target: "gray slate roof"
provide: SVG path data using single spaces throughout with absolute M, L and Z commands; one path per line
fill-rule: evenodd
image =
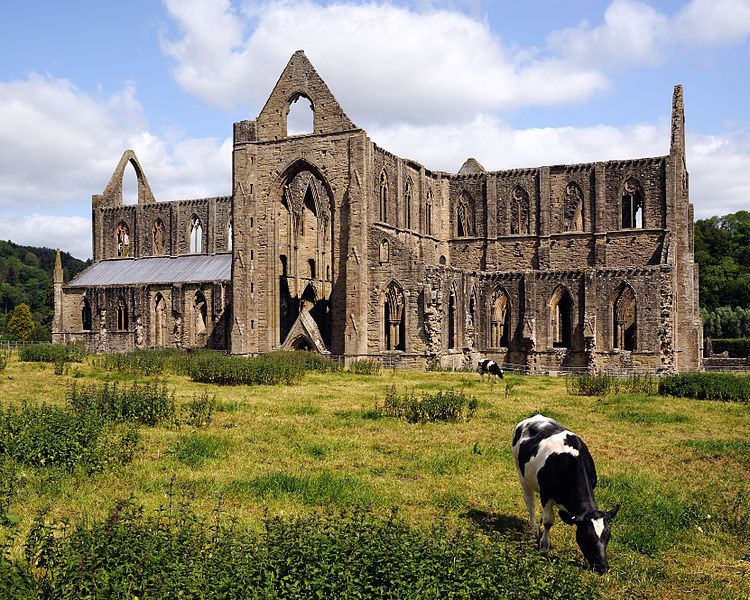
M 229 281 L 231 277 L 232 254 L 227 253 L 214 255 L 190 255 L 174 257 L 155 257 L 132 259 L 118 259 L 106 260 L 96 263 L 70 282 L 68 286 L 79 287 L 143 284 L 161 284 L 195 282 L 210 282 Z

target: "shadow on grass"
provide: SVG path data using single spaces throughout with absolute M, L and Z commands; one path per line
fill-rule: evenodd
M 477 509 L 469 509 L 463 516 L 471 521 L 479 528 L 487 534 L 495 533 L 506 539 L 518 541 L 527 538 L 530 534 L 527 530 L 527 521 L 516 516 L 493 513 Z

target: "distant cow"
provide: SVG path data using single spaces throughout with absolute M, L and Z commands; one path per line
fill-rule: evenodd
M 554 522 L 555 505 L 560 509 L 559 516 L 566 524 L 576 524 L 576 540 L 587 561 L 596 572 L 603 575 L 608 569 L 606 547 L 610 537 L 609 522 L 613 520 L 619 509 L 619 504 L 607 512 L 598 511 L 594 496 L 597 478 L 594 462 L 584 442 L 576 435 L 552 419 L 538 414 L 519 423 L 514 430 L 512 449 L 529 516 L 534 533 L 539 537 L 539 528 L 534 515 L 534 493 L 540 494 L 544 530 L 539 540 L 539 548 L 542 554 L 547 554 L 550 547 L 549 531 Z
M 483 381 L 485 374 L 489 374 L 491 376 L 502 379 L 504 375 L 503 371 L 495 361 L 487 359 L 481 359 L 478 363 L 478 370 Z

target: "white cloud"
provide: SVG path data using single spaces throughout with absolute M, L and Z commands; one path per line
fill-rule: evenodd
M 32 73 L 27 79 L 0 83 L 0 207 L 19 206 L 29 202 L 37 210 L 45 205 L 69 211 L 71 206 L 88 208 L 92 194 L 103 190 L 124 150 L 134 148 L 157 199 L 221 194 L 231 192 L 231 141 L 210 138 L 167 140 L 149 131 L 146 117 L 136 97 L 135 86 L 130 83 L 117 93 L 104 97 L 95 97 L 79 89 L 67 80 Z
M 658 11 L 648 4 L 635 0 L 614 0 L 605 11 L 602 23 L 594 27 L 586 20 L 575 27 L 553 32 L 547 37 L 550 48 L 572 64 L 597 67 L 603 70 L 610 70 L 612 66 L 625 67 L 657 65 L 685 49 L 736 44 L 750 36 L 750 3 L 746 0 L 691 0 L 680 11 L 670 16 Z
M 76 258 L 85 259 L 91 257 L 91 223 L 89 217 L 71 216 L 60 216 L 35 213 L 27 216 L 13 215 L 7 216 L 0 221 L 0 239 L 12 241 L 17 244 L 55 248 L 71 253 Z
M 486 23 L 455 10 L 441 9 L 414 10 L 385 3 L 354 4 L 349 1 L 320 6 L 309 0 L 251 3 L 239 14 L 227 0 L 206 3 L 202 0 L 167 0 L 167 7 L 178 25 L 179 38 L 162 42 L 163 51 L 177 61 L 173 74 L 182 87 L 211 104 L 226 107 L 241 105 L 259 110 L 293 51 L 303 49 L 339 99 L 356 118 L 368 121 L 401 119 L 419 123 L 449 118 L 462 119 L 472 114 L 532 105 L 552 105 L 580 101 L 607 87 L 606 77 L 590 69 L 561 64 L 554 58 L 541 57 L 534 49 L 509 51 Z

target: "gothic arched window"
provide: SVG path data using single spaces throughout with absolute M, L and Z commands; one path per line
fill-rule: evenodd
M 129 323 L 127 305 L 123 297 L 119 297 L 116 303 L 115 309 L 116 319 L 116 331 L 127 331 Z
M 197 215 L 193 215 L 190 222 L 189 241 L 189 252 L 192 254 L 197 254 L 202 253 L 203 235 L 203 228 L 201 220 Z
M 636 350 L 637 330 L 637 303 L 633 289 L 629 285 L 624 284 L 615 296 L 612 303 L 613 321 L 613 348 L 631 351 Z
M 428 189 L 426 195 L 424 217 L 425 222 L 425 226 L 424 233 L 428 235 L 432 235 L 432 209 L 433 197 L 432 190 Z
M 88 299 L 84 297 L 81 308 L 81 312 L 82 330 L 86 331 L 90 331 L 92 328 L 92 311 L 90 303 Z
M 411 229 L 411 212 L 412 190 L 412 183 L 410 179 L 408 179 L 405 185 L 404 196 L 404 229 Z
M 512 192 L 511 205 L 511 234 L 529 234 L 529 215 L 530 211 L 528 194 L 524 188 L 520 186 L 516 186 Z
M 642 187 L 635 178 L 631 177 L 624 182 L 621 204 L 621 228 L 626 229 L 643 227 L 644 201 L 644 195 Z
M 388 218 L 388 209 L 387 205 L 388 199 L 388 184 L 385 170 L 380 173 L 379 200 L 379 220 L 382 222 L 387 222 Z
M 152 242 L 153 254 L 157 256 L 163 255 L 165 250 L 165 226 L 161 218 L 157 218 L 152 226 Z
M 509 347 L 510 337 L 510 320 L 511 316 L 509 299 L 506 291 L 501 288 L 497 288 L 493 295 L 493 299 L 490 311 L 490 347 L 494 348 Z
M 384 328 L 385 350 L 405 350 L 405 316 L 404 312 L 405 302 L 403 291 L 401 287 L 397 282 L 393 281 L 388 287 L 385 293 L 384 304 Z
M 575 182 L 570 182 L 566 189 L 564 203 L 564 231 L 583 231 L 583 208 L 584 198 L 582 190 Z
M 124 221 L 120 221 L 116 228 L 116 239 L 117 257 L 125 257 L 129 256 L 129 247 L 130 243 L 129 234 L 129 227 Z
M 550 304 L 550 321 L 553 346 L 563 348 L 571 348 L 572 342 L 572 313 L 573 305 L 571 296 L 567 289 L 560 285 L 553 294 Z
M 457 204 L 456 213 L 456 237 L 470 237 L 475 235 L 474 218 L 474 204 L 471 196 L 468 192 L 464 191 L 460 194 Z

